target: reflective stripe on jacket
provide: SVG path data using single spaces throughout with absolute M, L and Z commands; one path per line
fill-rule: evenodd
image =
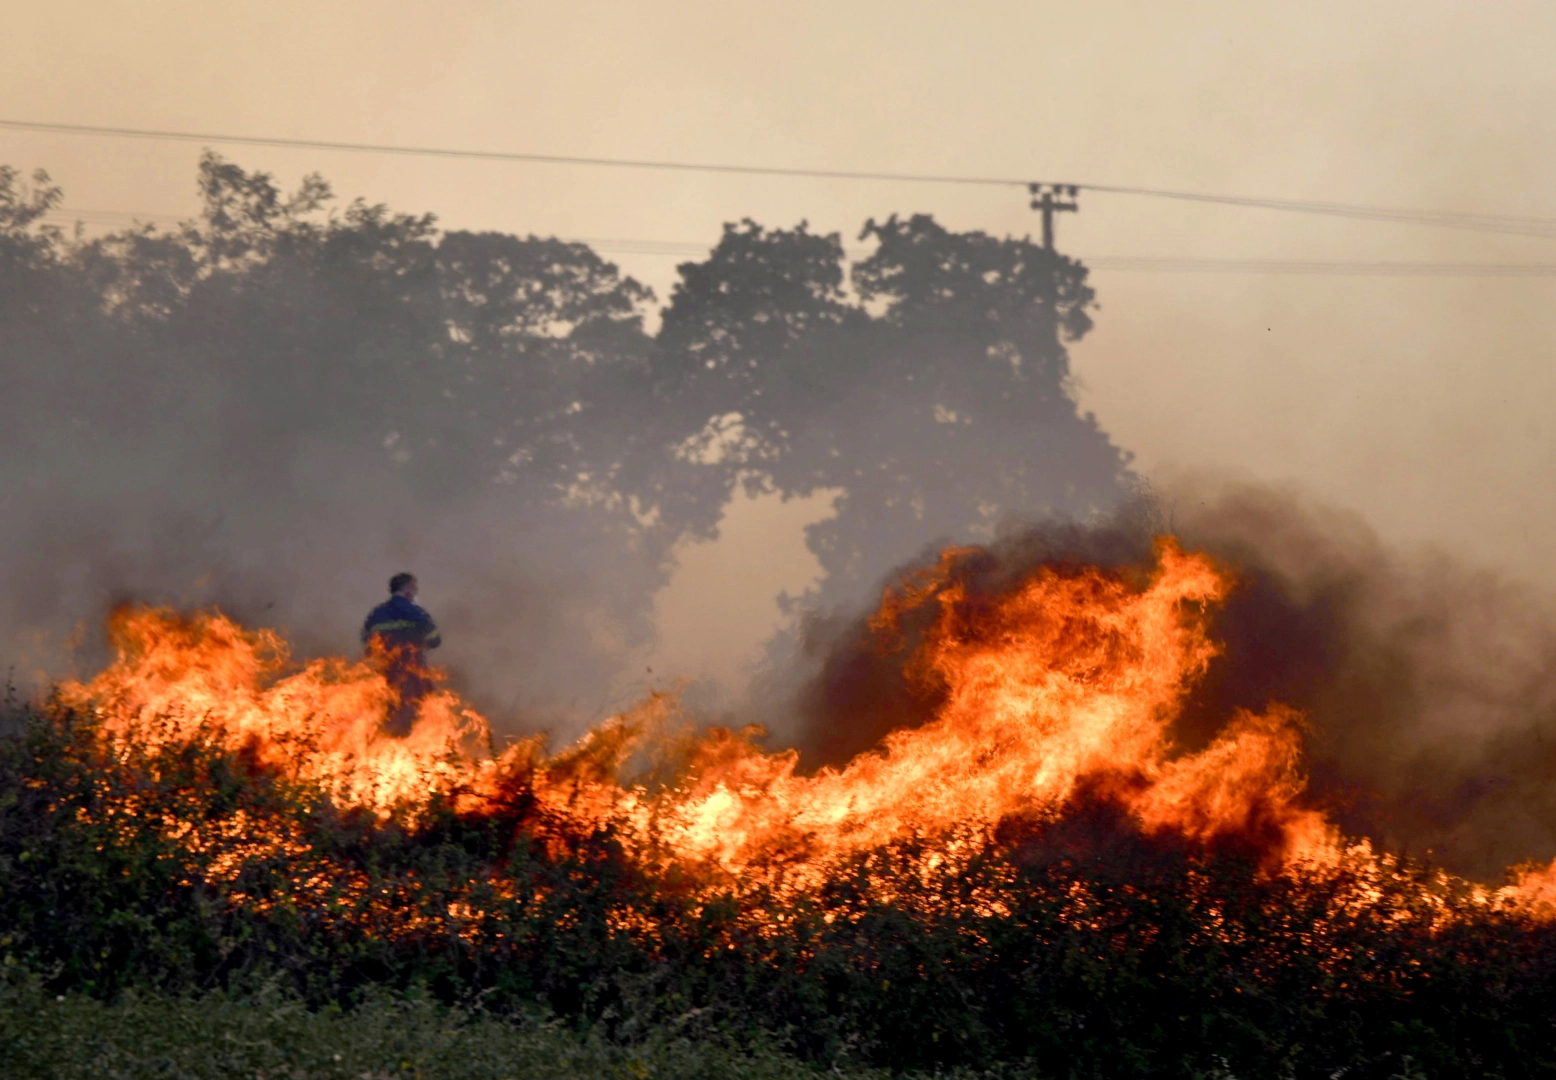
M 385 645 L 410 645 L 420 648 L 435 648 L 442 643 L 439 631 L 429 614 L 418 605 L 402 596 L 395 595 L 371 611 L 364 622 L 361 635 L 364 646 L 375 637 L 382 638 Z

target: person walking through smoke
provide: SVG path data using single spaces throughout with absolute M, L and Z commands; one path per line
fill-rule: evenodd
M 411 574 L 402 572 L 394 575 L 389 582 L 390 599 L 370 611 L 363 625 L 362 641 L 370 657 L 377 663 L 389 684 L 393 697 L 385 732 L 396 737 L 403 737 L 411 731 L 421 701 L 436 685 L 425 660 L 425 650 L 442 644 L 439 630 L 428 613 L 414 602 L 418 591 L 418 580 Z

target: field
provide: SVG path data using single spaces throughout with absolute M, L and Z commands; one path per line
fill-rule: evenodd
M 743 1052 L 715 1043 L 665 1036 L 627 1046 L 577 1033 L 555 1020 L 496 1018 L 450 1010 L 416 998 L 373 998 L 349 1010 L 312 1010 L 273 992 L 238 998 L 126 994 L 112 1006 L 81 995 L 51 996 L 35 983 L 23 982 L 0 991 L 0 1045 L 5 1047 L 5 1076 L 17 1078 L 113 1077 L 117 1080 L 221 1080 L 258 1077 L 291 1080 L 358 1080 L 362 1077 L 415 1080 L 648 1080 L 659 1077 L 692 1080 L 792 1080 L 837 1074 L 771 1051 Z M 864 1078 L 882 1073 L 847 1069 L 842 1075 Z

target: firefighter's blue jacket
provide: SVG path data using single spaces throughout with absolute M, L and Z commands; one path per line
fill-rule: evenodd
M 442 643 L 439 631 L 429 614 L 414 602 L 400 595 L 392 595 L 389 600 L 373 609 L 366 618 L 362 630 L 362 641 L 365 646 L 375 637 L 381 638 L 385 646 L 412 646 L 416 648 L 435 648 Z

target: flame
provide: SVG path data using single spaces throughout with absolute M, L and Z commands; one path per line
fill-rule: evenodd
M 1283 850 L 1309 857 L 1336 849 L 1337 839 L 1319 815 L 1296 804 L 1304 786 L 1298 768 L 1300 718 L 1287 708 L 1239 717 L 1219 740 L 1199 754 L 1175 758 L 1168 730 L 1183 697 L 1217 652 L 1206 633 L 1202 611 L 1226 594 L 1227 579 L 1204 557 L 1161 542 L 1157 567 L 1144 587 L 1091 566 L 1072 573 L 1046 567 L 998 598 L 974 597 L 956 572 L 967 552 L 949 550 L 934 569 L 886 597 L 872 626 L 884 639 L 897 635 L 908 616 L 928 608 L 935 618 L 914 661 L 917 677 L 944 684 L 944 703 L 927 725 L 889 734 L 879 749 L 811 777 L 796 775 L 796 754 L 763 755 L 720 734 L 692 771 L 693 780 L 660 810 L 664 835 L 679 855 L 738 869 L 796 845 L 823 862 L 911 836 L 945 836 L 960 828 L 989 829 L 1012 816 L 1056 818 L 1082 785 L 1105 787 L 1148 831 L 1177 831 L 1200 840 L 1246 831 L 1257 822 L 1273 829 Z
M 108 631 L 116 659 L 88 684 L 68 680 L 57 689 L 63 704 L 95 711 L 110 738 L 152 745 L 206 736 L 253 753 L 258 762 L 286 771 L 294 779 L 326 783 L 341 802 L 382 810 L 427 798 L 489 758 L 490 730 L 486 720 L 448 691 L 439 689 L 421 701 L 417 722 L 404 740 L 387 737 L 381 727 L 395 695 L 375 664 L 334 659 L 313 660 L 292 672 L 287 644 L 273 630 L 248 631 L 218 611 L 185 616 L 165 608 L 123 608 L 110 615 Z
M 487 720 L 443 686 L 423 699 L 409 735 L 394 738 L 383 727 L 394 693 L 371 660 L 322 659 L 296 664 L 278 634 L 245 629 L 216 611 L 185 616 L 165 609 L 125 608 L 109 622 L 115 660 L 93 680 L 61 686 L 63 702 L 96 713 L 109 737 L 127 742 L 213 738 L 297 779 L 321 785 L 337 802 L 380 814 L 413 813 L 440 796 L 473 813 L 521 785 L 547 814 L 581 827 L 613 826 L 634 858 L 712 879 L 812 888 L 843 860 L 903 840 L 925 840 L 933 863 L 954 860 L 969 836 L 993 836 L 1004 822 L 1053 823 L 1083 800 L 1105 800 L 1144 833 L 1204 844 L 1236 840 L 1256 847 L 1268 872 L 1313 874 L 1361 862 L 1388 873 L 1366 844 L 1349 843 L 1306 798 L 1301 758 L 1303 717 L 1279 703 L 1231 717 L 1217 738 L 1199 752 L 1183 753 L 1170 734 L 1186 696 L 1220 651 L 1210 635 L 1210 614 L 1231 588 L 1231 575 L 1208 558 L 1163 538 L 1147 571 L 1080 565 L 1045 566 L 997 589 L 977 586 L 968 570 L 980 553 L 950 548 L 938 564 L 887 590 L 870 625 L 883 650 L 913 640 L 907 675 L 935 692 L 939 705 L 925 724 L 896 730 L 843 767 L 802 774 L 797 752 L 762 750 L 760 729 L 692 731 L 678 726 L 673 700 L 656 696 L 551 757 L 534 738 L 494 754 Z M 1556 912 L 1556 869 L 1530 870 L 1505 889 L 1478 891 L 1479 903 L 1536 914 Z M 627 762 L 646 751 L 680 759 L 672 781 L 654 786 L 625 777 Z

